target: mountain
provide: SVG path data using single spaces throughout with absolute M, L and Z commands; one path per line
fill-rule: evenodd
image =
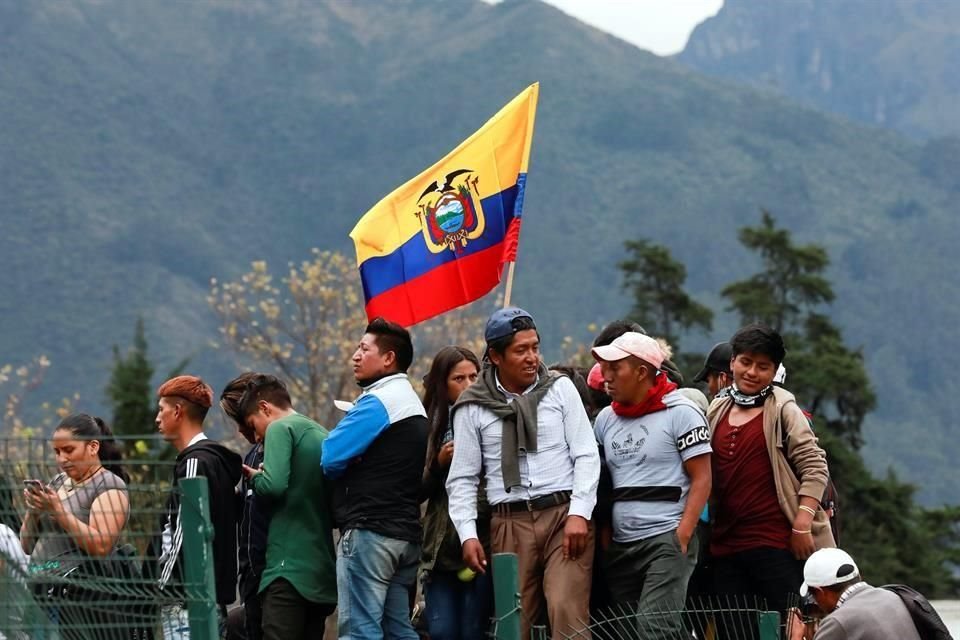
M 216 336 L 216 321 L 205 300 L 210 278 L 231 279 L 262 258 L 275 269 L 308 258 L 310 247 L 353 251 L 347 233 L 359 216 L 386 193 L 445 154 L 532 81 L 542 82 L 514 298 L 538 317 L 547 346 L 567 335 L 588 339 L 587 326 L 620 316 L 629 309 L 616 268 L 625 239 L 642 236 L 666 245 L 688 266 L 690 293 L 721 311 L 718 290 L 759 266 L 736 242 L 737 228 L 759 221 L 759 206 L 768 207 L 799 241 L 822 243 L 830 253 L 837 301 L 830 311 L 852 344 L 862 345 L 881 400 L 866 432 L 874 465 L 891 464 L 923 487 L 926 500 L 955 500 L 952 457 L 957 429 L 950 402 L 960 390 L 946 354 L 960 352 L 960 285 L 954 277 L 960 229 L 955 220 L 957 148 L 942 144 L 931 155 L 929 145 L 793 104 L 781 96 L 706 77 L 678 62 L 655 57 L 535 1 L 377 2 L 269 0 L 174 3 L 122 0 L 0 0 L 0 134 L 4 151 L 0 159 L 0 274 L 0 354 L 14 363 L 45 352 L 54 362 L 42 392 L 54 399 L 80 390 L 83 409 L 100 410 L 114 343 L 127 344 L 137 315 L 143 313 L 159 371 L 194 352 L 191 370 L 217 383 L 236 373 L 230 354 L 206 347 Z M 733 332 L 735 319 L 721 313 L 714 335 L 687 336 L 684 349 L 703 349 Z
M 708 75 L 733 79 L 776 91 L 802 102 L 871 125 L 887 127 L 921 138 L 960 134 L 960 2 L 917 0 L 793 0 L 789 2 L 769 2 L 765 0 L 726 0 L 718 15 L 697 26 L 679 60 Z

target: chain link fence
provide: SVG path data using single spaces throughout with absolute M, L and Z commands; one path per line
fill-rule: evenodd
M 142 440 L 117 443 L 124 452 L 122 470 L 108 463 L 91 462 L 85 440 L 18 439 L 0 439 L 0 639 L 79 640 L 142 640 L 174 636 L 179 627 L 189 627 L 192 637 L 202 640 L 216 638 L 217 621 L 213 594 L 212 539 L 206 479 L 196 477 L 173 485 L 175 461 L 151 453 L 164 450 L 164 443 Z

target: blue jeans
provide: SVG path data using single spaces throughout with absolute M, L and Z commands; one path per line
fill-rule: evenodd
M 383 536 L 368 530 L 351 529 L 344 532 L 339 542 L 336 565 L 339 614 L 338 619 L 338 635 L 340 639 L 375 640 L 381 639 L 418 640 L 418 635 L 414 630 L 410 621 L 409 594 L 415 583 L 420 553 L 419 544 Z
M 478 574 L 472 581 L 466 582 L 460 581 L 455 572 L 439 571 L 431 572 L 425 588 L 427 629 L 431 640 L 482 640 L 487 637 L 492 611 L 493 592 L 491 575 L 488 569 L 487 574 Z

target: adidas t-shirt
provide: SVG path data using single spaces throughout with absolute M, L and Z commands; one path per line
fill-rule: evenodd
M 597 416 L 594 427 L 597 442 L 603 447 L 606 465 L 611 475 L 614 489 L 629 487 L 668 487 L 680 489 L 680 501 L 616 501 L 613 506 L 613 539 L 619 543 L 627 543 L 652 537 L 676 529 L 682 516 L 691 483 L 682 465 L 688 459 L 711 452 L 709 433 L 703 413 L 676 390 L 663 397 L 666 409 L 635 418 L 618 417 L 609 406 Z

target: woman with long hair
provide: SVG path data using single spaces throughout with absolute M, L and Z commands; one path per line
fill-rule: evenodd
M 428 503 L 424 520 L 424 535 L 421 568 L 426 574 L 425 589 L 427 627 L 431 640 L 478 640 L 485 638 L 492 610 L 492 582 L 489 573 L 477 576 L 463 564 L 460 540 L 449 518 L 447 496 L 444 484 L 453 455 L 455 442 L 450 409 L 464 389 L 477 380 L 480 370 L 480 361 L 469 349 L 450 345 L 438 352 L 425 379 L 424 403 L 430 427 L 422 496 Z M 482 544 L 489 550 L 490 515 L 484 499 L 478 508 L 478 533 Z
M 60 472 L 47 484 L 34 480 L 26 480 L 24 491 L 27 512 L 20 529 L 21 547 L 30 557 L 31 570 L 35 575 L 38 595 L 67 636 L 104 638 L 116 636 L 104 628 L 81 630 L 81 626 L 96 627 L 105 620 L 78 604 L 63 605 L 71 599 L 61 588 L 51 590 L 49 584 L 60 585 L 57 580 L 44 584 L 45 577 L 53 573 L 63 580 L 73 567 L 79 573 L 82 567 L 103 567 L 116 547 L 129 515 L 129 502 L 126 483 L 130 480 L 120 463 L 121 456 L 110 428 L 99 418 L 84 414 L 76 414 L 63 419 L 54 431 L 51 443 Z

